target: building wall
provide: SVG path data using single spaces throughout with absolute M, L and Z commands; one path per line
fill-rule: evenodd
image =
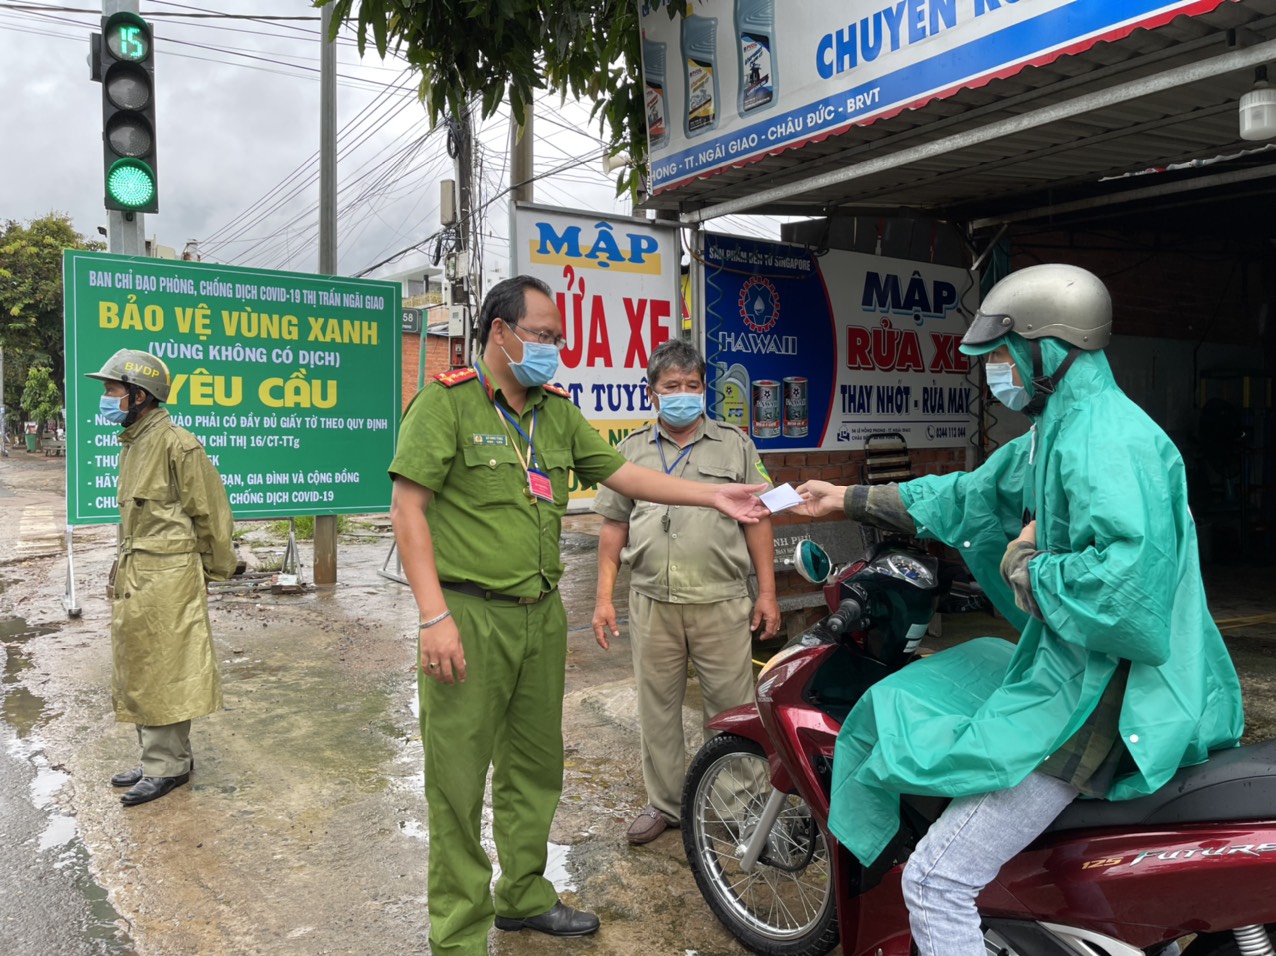
M 414 334 L 405 334 L 402 338 L 402 406 L 406 408 L 418 391 L 418 381 L 420 373 L 420 353 L 422 337 Z M 437 374 L 447 371 L 450 367 L 448 354 L 449 342 L 447 336 L 427 335 L 425 339 L 426 345 L 426 363 L 424 381 L 428 382 Z
M 1015 238 L 1012 263 L 1015 270 L 1042 262 L 1064 262 L 1087 268 L 1103 279 L 1113 298 L 1115 334 L 1252 346 L 1263 337 L 1260 314 L 1267 297 L 1263 272 L 1271 265 L 1256 257 L 1258 250 L 1253 244 L 1239 246 L 1222 240 L 1140 235 L 1122 236 L 1055 232 Z

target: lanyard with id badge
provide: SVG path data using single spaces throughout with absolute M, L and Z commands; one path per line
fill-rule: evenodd
M 510 426 L 526 441 L 528 448 L 528 455 L 525 459 L 517 441 L 510 435 L 511 443 L 522 467 L 527 475 L 529 491 L 533 505 L 539 500 L 552 502 L 554 498 L 552 483 L 546 473 L 540 470 L 533 441 L 537 418 L 538 409 L 534 407 L 530 432 L 524 432 L 516 419 L 497 402 L 493 395 L 493 404 L 507 433 Z M 479 378 L 483 383 L 483 377 L 480 371 Z

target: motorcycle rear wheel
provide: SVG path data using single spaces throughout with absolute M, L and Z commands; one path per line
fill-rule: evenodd
M 740 869 L 739 860 L 772 789 L 765 754 L 754 741 L 724 733 L 709 740 L 696 756 L 688 772 L 682 800 L 682 829 L 685 852 L 699 889 L 716 916 L 745 947 L 764 956 L 824 956 L 839 943 L 832 871 L 826 839 L 802 798 L 790 794 L 769 838 L 766 849 L 751 874 Z

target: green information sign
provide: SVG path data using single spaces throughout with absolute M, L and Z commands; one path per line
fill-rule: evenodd
M 141 349 L 162 358 L 173 376 L 168 408 L 176 422 L 198 436 L 224 479 L 234 514 L 241 519 L 387 511 L 391 487 L 385 471 L 394 454 L 401 397 L 400 287 L 392 283 L 68 250 L 64 253 L 68 523 L 99 524 L 119 521 L 115 492 L 120 429 L 98 416 L 101 383 L 84 377 L 120 348 Z

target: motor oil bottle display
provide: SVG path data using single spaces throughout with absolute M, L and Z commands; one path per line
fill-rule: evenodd
M 748 433 L 750 425 L 751 399 L 749 374 L 743 365 L 736 363 L 724 372 L 720 372 L 715 386 L 716 400 L 715 419 L 734 425 Z M 718 369 L 726 367 L 719 364 Z
M 775 438 L 781 435 L 782 420 L 781 385 L 779 381 L 768 379 L 759 379 L 752 382 L 752 406 L 753 424 L 752 433 L 755 438 Z
M 684 122 L 685 133 L 689 138 L 717 128 L 720 102 L 717 57 L 717 18 L 694 15 L 688 15 L 681 20 L 681 50 L 686 74 L 684 88 L 685 109 Z
M 642 44 L 646 120 L 650 149 L 664 148 L 668 141 L 668 115 L 666 95 L 666 44 L 648 39 L 644 34 Z
M 739 71 L 738 112 L 743 116 L 769 108 L 777 100 L 777 80 L 774 35 L 774 0 L 735 0 L 734 22 Z

